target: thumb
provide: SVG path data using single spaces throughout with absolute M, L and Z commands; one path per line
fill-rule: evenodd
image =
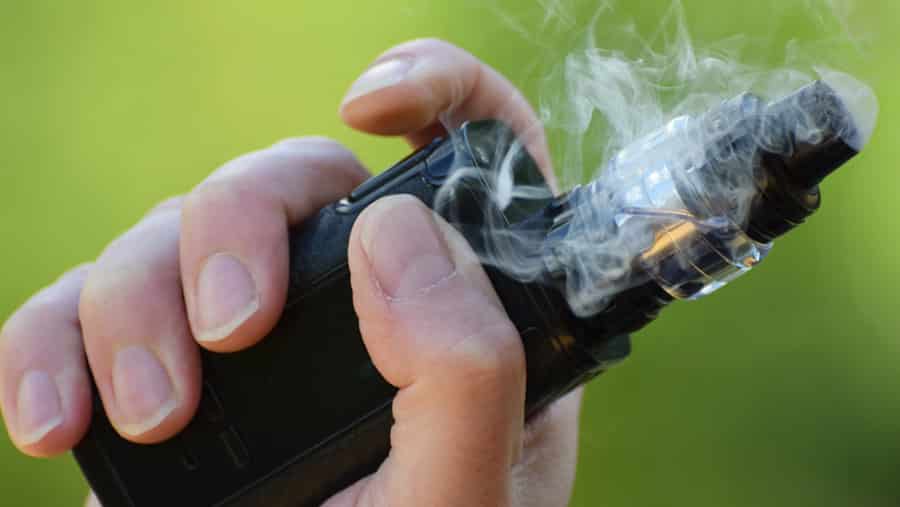
M 355 305 L 366 347 L 380 373 L 399 390 L 393 405 L 392 451 L 376 475 L 344 493 L 358 505 L 403 507 L 422 506 L 495 506 L 510 504 L 510 470 L 519 453 L 524 416 L 525 378 L 524 353 L 518 333 L 509 320 L 477 258 L 459 234 L 411 195 L 385 198 L 369 207 L 358 219 L 351 237 L 349 256 Z

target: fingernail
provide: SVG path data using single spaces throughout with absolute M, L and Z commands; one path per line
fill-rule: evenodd
M 46 372 L 38 370 L 29 370 L 23 376 L 19 384 L 17 403 L 17 412 L 18 422 L 17 426 L 18 440 L 21 445 L 30 445 L 38 442 L 63 422 L 62 407 L 59 391 L 54 381 Z
M 374 276 L 385 295 L 390 298 L 401 299 L 418 295 L 436 286 L 456 272 L 447 246 L 439 232 L 431 211 L 413 202 L 411 197 L 396 197 L 378 201 L 367 210 L 368 217 L 363 226 L 360 237 L 362 247 L 368 257 Z
M 344 105 L 362 96 L 397 84 L 405 79 L 413 65 L 413 60 L 406 58 L 397 58 L 378 63 L 371 67 L 360 77 L 353 84 L 343 100 Z
M 118 422 L 117 427 L 123 432 L 133 436 L 139 436 L 158 426 L 167 416 L 173 412 L 177 405 L 171 380 L 166 370 L 153 352 L 142 346 L 128 346 L 119 350 L 115 357 L 112 376 L 114 393 L 117 406 L 124 420 Z
M 207 259 L 199 275 L 197 293 L 199 329 L 197 339 L 201 341 L 218 341 L 227 337 L 254 314 L 259 309 L 259 295 L 253 277 L 242 262 L 230 254 L 216 254 Z

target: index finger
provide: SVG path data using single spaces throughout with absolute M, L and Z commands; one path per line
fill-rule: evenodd
M 524 96 L 505 77 L 464 50 L 441 40 L 425 39 L 404 43 L 385 52 L 373 64 L 351 87 L 341 107 L 341 116 L 351 127 L 370 133 L 382 135 L 403 135 L 414 147 L 418 147 L 445 133 L 445 128 L 454 128 L 467 120 L 495 119 L 503 121 L 511 127 L 538 164 L 551 187 L 556 188 L 544 131 L 534 111 Z

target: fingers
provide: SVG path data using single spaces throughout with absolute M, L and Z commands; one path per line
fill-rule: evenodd
M 578 446 L 578 429 L 583 389 L 579 388 L 558 400 L 530 419 L 526 427 L 523 439 L 523 454 L 512 470 L 514 505 L 518 507 L 564 507 L 568 505 L 574 483 Z
M 69 272 L 52 285 L 38 293 L 11 317 L 0 332 L 0 399 L 7 428 L 14 443 L 21 451 L 33 456 L 50 456 L 66 451 L 78 441 L 87 429 L 91 412 L 91 394 L 77 311 L 79 294 L 87 273 L 87 266 Z
M 416 506 L 421 505 L 505 505 L 510 497 L 509 471 L 520 450 L 525 386 L 524 354 L 519 337 L 473 253 L 459 234 L 411 196 L 395 196 L 378 201 L 362 213 L 351 235 L 349 255 L 355 306 L 367 349 L 380 373 L 400 390 L 393 404 L 392 453 L 379 472 L 359 490 L 345 493 L 356 496 L 360 505 Z
M 100 257 L 87 281 L 81 297 L 80 314 L 88 359 L 106 412 L 113 426 L 123 437 L 139 443 L 159 442 L 177 433 L 191 420 L 199 400 L 201 371 L 195 339 L 215 350 L 237 350 L 263 337 L 278 318 L 286 294 L 288 226 L 303 219 L 325 203 L 344 195 L 364 178 L 365 173 L 349 152 L 322 138 L 286 141 L 226 164 L 184 199 L 172 199 L 158 206 L 134 228 L 111 244 Z
M 180 255 L 185 300 L 193 334 L 204 347 L 217 351 L 235 351 L 251 345 L 263 337 L 275 324 L 281 313 L 286 297 L 288 273 L 288 228 L 309 216 L 326 204 L 346 195 L 367 177 L 367 172 L 351 153 L 333 141 L 317 138 L 284 141 L 269 149 L 248 155 L 226 165 L 193 191 L 185 200 Z
M 456 128 L 464 121 L 483 119 L 499 119 L 511 126 L 542 169 L 548 181 L 555 189 L 555 181 L 552 171 L 544 132 L 533 110 L 524 97 L 506 78 L 464 50 L 443 41 L 428 39 L 409 42 L 398 46 L 384 53 L 351 87 L 341 108 L 341 115 L 350 126 L 366 132 L 383 135 L 404 135 L 415 146 L 421 146 L 442 133 L 445 127 Z
M 95 382 L 110 422 L 123 437 L 139 443 L 158 442 L 174 434 L 189 422 L 199 401 L 200 383 L 200 357 L 190 332 L 182 296 L 178 254 L 181 213 L 177 208 L 161 207 L 109 246 L 98 259 L 85 284 L 80 303 L 80 315 L 87 354 Z

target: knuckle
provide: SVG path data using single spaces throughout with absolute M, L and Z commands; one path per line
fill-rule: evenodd
M 412 40 L 398 47 L 400 48 L 410 50 L 420 50 L 427 51 L 431 50 L 446 51 L 462 51 L 459 47 L 445 40 L 435 37 L 425 37 Z
M 78 317 L 84 343 L 105 348 L 129 336 L 142 335 L 142 339 L 159 326 L 167 328 L 177 322 L 178 316 L 168 316 L 162 320 L 156 310 L 168 304 L 174 291 L 173 275 L 160 276 L 152 266 L 141 263 L 129 264 L 110 264 L 92 272 L 85 284 L 78 305 Z
M 29 326 L 22 308 L 20 308 L 7 319 L 0 329 L 0 347 L 5 355 L 8 346 L 19 341 L 21 337 L 27 335 Z
M 279 143 L 269 148 L 251 152 L 242 155 L 227 162 L 213 172 L 206 179 L 196 186 L 189 196 L 186 204 L 190 201 L 191 195 L 195 194 L 197 190 L 205 188 L 212 184 L 239 179 L 250 173 L 256 173 L 263 169 L 286 159 L 285 155 L 293 152 L 279 148 Z
M 498 321 L 484 326 L 477 331 L 466 336 L 453 346 L 450 355 L 453 359 L 453 367 L 463 376 L 489 384 L 500 383 L 504 384 L 513 379 L 524 377 L 525 367 L 524 353 L 517 330 L 508 319 L 499 319 Z
M 60 317 L 67 302 L 62 300 L 62 296 L 55 286 L 50 286 L 39 291 L 23 305 L 18 314 L 25 318 L 34 319 L 50 319 Z
M 182 213 L 181 237 L 184 244 L 190 247 L 204 247 L 208 244 L 219 244 L 227 240 L 223 234 L 233 234 L 232 238 L 241 236 L 234 231 L 244 231 L 240 234 L 250 234 L 254 237 L 274 237 L 283 233 L 283 222 L 278 217 L 283 216 L 285 205 L 278 188 L 244 184 L 236 180 L 210 180 L 195 189 L 186 199 Z
M 171 211 L 176 211 L 181 209 L 185 200 L 184 196 L 179 195 L 167 198 L 162 201 L 149 210 L 145 217 L 148 217 L 160 213 Z
M 339 179 L 344 178 L 360 179 L 365 173 L 359 161 L 351 151 L 336 141 L 323 137 L 286 138 L 268 149 L 244 155 L 230 162 L 194 188 L 192 192 L 184 199 L 183 208 L 185 214 L 190 214 L 201 208 L 233 205 L 262 201 L 277 204 L 285 198 L 283 188 L 297 186 L 304 174 L 327 172 L 337 172 Z
M 311 150 L 321 149 L 345 152 L 350 152 L 336 140 L 322 136 L 307 136 L 305 137 L 297 137 L 284 139 L 274 144 L 272 148 L 278 150 L 303 152 L 307 152 Z
M 106 315 L 118 315 L 122 312 L 127 312 L 136 306 L 140 300 L 158 284 L 152 272 L 153 267 L 142 263 L 133 263 L 122 264 L 110 262 L 91 272 L 85 282 L 79 301 L 79 313 L 81 321 L 89 328 L 97 325 L 104 320 Z
M 343 177 L 358 178 L 365 173 L 361 164 L 353 152 L 338 142 L 327 137 L 305 137 L 280 141 L 280 146 L 276 151 L 279 155 L 285 157 L 284 163 L 298 170 L 326 171 L 344 173 Z
M 70 277 L 84 279 L 88 275 L 94 264 L 93 262 L 84 262 L 77 265 L 66 272 L 59 278 L 59 282 L 69 279 Z
M 85 284 L 105 279 L 108 272 L 130 268 L 139 269 L 143 263 L 157 266 L 165 261 L 170 261 L 172 256 L 176 255 L 181 225 L 181 214 L 165 213 L 155 213 L 144 218 L 107 245 L 94 265 L 82 274 Z
M 75 320 L 76 316 L 72 315 L 70 308 L 75 306 L 73 301 L 68 300 L 71 296 L 61 289 L 57 283 L 37 292 L 14 313 L 7 320 L 0 329 L 0 342 L 17 342 L 23 340 L 28 341 L 34 336 L 35 330 L 44 327 L 49 323 L 63 322 L 68 324 L 70 320 Z M 62 277 L 75 276 L 77 273 L 70 272 Z
M 228 179 L 210 179 L 199 185 L 185 198 L 183 206 L 183 214 L 187 217 L 198 215 L 206 215 L 222 209 L 238 206 L 242 203 L 254 202 L 259 199 L 258 193 L 251 190 Z
M 35 347 L 36 339 L 40 338 L 40 331 L 48 321 L 52 321 L 60 317 L 57 309 L 51 305 L 45 304 L 32 304 L 28 303 L 11 316 L 0 329 L 0 355 L 3 361 L 0 369 L 15 362 L 24 363 L 28 361 L 29 352 L 33 352 L 41 347 Z
M 248 257 L 267 259 L 280 247 L 282 239 L 286 235 L 284 215 L 286 205 L 277 193 L 277 189 L 258 188 L 227 181 L 211 181 L 198 188 L 187 197 L 181 216 L 178 244 L 178 252 L 172 254 L 175 258 L 171 267 L 182 269 L 200 269 L 200 263 L 211 254 L 220 251 L 244 251 Z
M 103 306 L 104 302 L 107 298 L 106 294 L 115 289 L 110 287 L 108 283 L 101 283 L 98 281 L 99 277 L 96 273 L 92 273 L 87 279 L 81 293 L 79 300 L 79 314 L 81 321 L 90 322 L 94 316 L 100 313 L 99 308 Z
M 158 250 L 161 237 L 176 234 L 179 228 L 182 205 L 173 203 L 163 208 L 161 204 L 145 214 L 141 219 L 124 232 L 110 241 L 103 250 L 94 265 L 87 271 L 88 278 L 96 265 L 105 270 L 110 258 L 119 257 L 123 251 L 131 250 L 135 252 L 153 252 Z M 154 235 L 158 236 L 152 242 L 147 240 Z M 141 248 L 134 249 L 135 244 Z M 164 230 L 168 234 L 161 234 Z
M 355 175 L 361 171 L 361 164 L 353 152 L 343 145 L 336 141 L 325 137 L 306 137 L 281 141 L 286 144 L 278 151 L 288 157 L 286 162 L 293 167 L 307 170 L 317 168 L 321 169 L 343 171 L 351 175 Z
M 56 322 L 77 325 L 77 304 L 84 278 L 88 275 L 94 263 L 83 263 L 71 269 L 59 277 L 55 283 L 38 291 L 30 298 L 6 320 L 0 328 L 0 344 L 24 341 L 30 341 L 38 328 L 43 325 Z M 65 286 L 74 280 L 76 284 L 74 291 Z

